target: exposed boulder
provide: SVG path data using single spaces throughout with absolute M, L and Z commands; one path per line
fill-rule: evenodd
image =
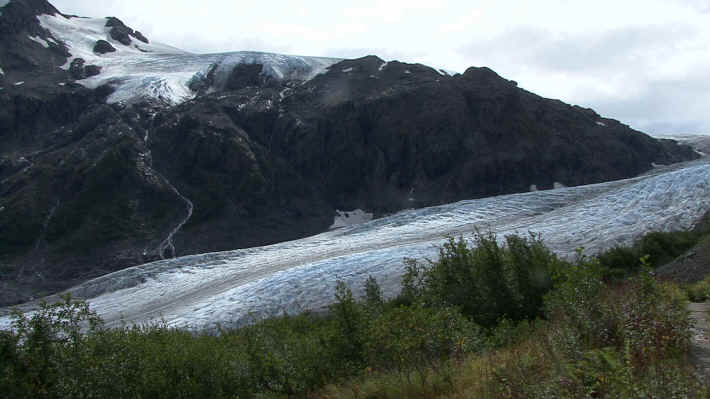
M 144 43 L 149 44 L 149 41 L 142 33 L 138 31 L 134 31 L 133 36 L 140 41 L 141 41 Z
M 83 58 L 75 58 L 71 63 L 69 68 L 69 72 L 72 78 L 76 80 L 80 80 L 86 77 L 84 69 L 85 61 Z
M 95 65 L 88 65 L 84 67 L 84 74 L 87 78 L 90 77 L 98 75 L 101 73 L 102 67 Z
M 111 27 L 109 33 L 112 38 L 117 41 L 127 46 L 131 44 L 130 36 L 133 32 L 133 30 L 129 28 L 121 21 L 117 18 L 113 17 L 108 17 L 107 20 L 106 27 Z
M 135 38 L 140 41 L 145 43 L 149 43 L 148 39 L 144 35 L 139 32 L 135 31 L 129 27 L 125 25 L 122 21 L 117 18 L 113 17 L 108 17 L 107 20 L 106 27 L 110 27 L 111 29 L 109 33 L 113 39 L 118 41 L 123 44 L 129 46 L 132 42 L 131 37 Z
M 70 65 L 69 70 L 70 75 L 73 79 L 78 80 L 84 79 L 100 74 L 102 67 L 95 65 L 85 65 L 85 60 L 81 58 L 77 58 L 72 61 Z
M 105 54 L 111 52 L 115 52 L 116 50 L 108 41 L 104 40 L 98 40 L 95 45 L 93 49 L 93 52 L 99 54 Z

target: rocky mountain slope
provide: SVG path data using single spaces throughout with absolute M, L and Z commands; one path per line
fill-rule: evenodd
M 590 110 L 539 97 L 486 68 L 472 68 L 453 76 L 423 65 L 384 61 L 374 56 L 347 60 L 245 52 L 196 55 L 154 42 L 115 18 L 89 19 L 63 15 L 45 0 L 11 0 L 0 9 L 0 293 L 0 304 L 16 303 L 33 295 L 55 291 L 91 277 L 160 258 L 268 244 L 326 231 L 337 210 L 363 209 L 378 216 L 402 210 L 485 196 L 550 188 L 556 183 L 572 186 L 633 176 L 650 169 L 653 163 L 671 163 L 698 157 L 693 151 L 670 140 L 656 140 Z

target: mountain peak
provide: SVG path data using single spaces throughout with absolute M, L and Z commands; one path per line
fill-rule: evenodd
M 52 15 L 60 12 L 51 4 L 45 0 L 0 0 L 0 6 L 3 10 L 3 14 L 12 12 L 35 16 L 43 14 L 48 14 Z
M 54 15 L 60 13 L 55 7 L 45 0 L 0 0 L 0 6 L 4 1 L 5 3 L 0 10 L 0 35 L 9 35 L 27 31 L 32 34 L 38 34 L 41 29 L 36 17 L 43 14 Z

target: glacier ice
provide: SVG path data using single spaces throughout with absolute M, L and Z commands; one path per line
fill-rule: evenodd
M 74 296 L 87 298 L 92 308 L 112 326 L 163 319 L 171 326 L 198 329 L 242 324 L 256 318 L 310 309 L 319 310 L 331 301 L 336 280 L 343 280 L 357 292 L 368 275 L 376 277 L 387 294 L 393 294 L 398 287 L 405 257 L 421 259 L 435 257 L 446 235 L 470 237 L 475 228 L 496 232 L 501 237 L 507 234 L 535 232 L 541 234 L 547 245 L 562 256 L 572 256 L 577 248 L 583 247 L 588 254 L 619 244 L 628 244 L 645 232 L 690 228 L 701 215 L 710 208 L 710 160 L 706 158 L 698 161 L 654 169 L 645 176 L 599 184 L 509 195 L 464 201 L 440 206 L 405 211 L 383 218 L 326 232 L 312 237 L 263 247 L 188 256 L 146 264 L 120 271 L 89 281 L 70 290 Z M 8 325 L 8 318 L 0 318 L 0 327 Z
M 108 83 L 117 90 L 107 99 L 108 103 L 129 102 L 147 99 L 159 101 L 168 105 L 176 105 L 193 98 L 196 94 L 189 89 L 189 84 L 193 79 L 205 76 L 214 69 L 216 89 L 223 87 L 235 65 L 258 63 L 264 66 L 264 73 L 280 80 L 308 80 L 321 73 L 341 59 L 321 57 L 306 57 L 246 51 L 214 54 L 194 54 L 163 44 L 152 42 L 148 44 L 136 41 L 127 46 L 111 38 L 105 18 L 90 18 L 68 17 L 59 14 L 38 16 L 41 25 L 50 32 L 54 38 L 60 40 L 66 45 L 71 56 L 62 68 L 67 69 L 75 58 L 83 58 L 87 65 L 97 65 L 102 67 L 102 73 L 77 82 L 89 88 L 95 88 Z M 107 40 L 117 51 L 105 54 L 95 54 L 92 49 L 98 40 Z

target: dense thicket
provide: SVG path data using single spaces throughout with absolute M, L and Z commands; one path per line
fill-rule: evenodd
M 423 263 L 408 261 L 400 295 L 387 301 L 373 277 L 365 281 L 365 297 L 359 301 L 343 283 L 337 284 L 335 301 L 326 315 L 303 314 L 260 321 L 244 328 L 213 333 L 196 333 L 169 328 L 163 324 L 106 329 L 85 303 L 70 301 L 43 305 L 37 313 L 16 314 L 12 331 L 0 332 L 0 392 L 10 398 L 124 398 L 374 397 L 683 397 L 703 391 L 701 384 L 687 366 L 686 355 L 690 336 L 682 291 L 654 280 L 648 272 L 609 284 L 614 269 L 627 270 L 637 266 L 615 263 L 609 266 L 610 254 L 591 259 L 580 255 L 573 263 L 560 260 L 536 237 L 511 236 L 499 241 L 493 234 L 477 234 L 472 242 L 451 238 L 441 247 L 439 260 Z

